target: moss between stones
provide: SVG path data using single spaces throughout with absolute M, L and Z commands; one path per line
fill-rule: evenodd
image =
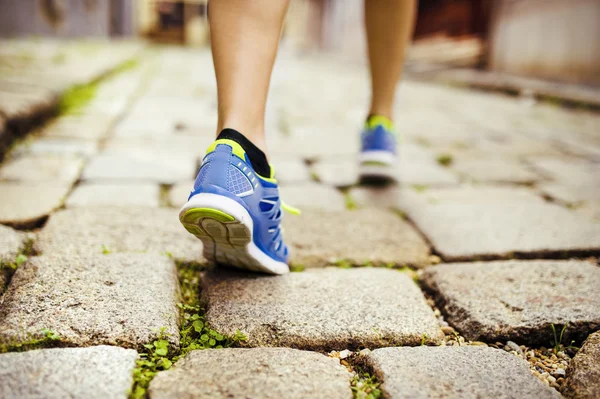
M 156 373 L 170 368 L 172 363 L 184 357 L 192 350 L 207 349 L 217 349 L 234 346 L 237 342 L 247 340 L 246 336 L 239 331 L 233 336 L 226 336 L 212 329 L 204 318 L 204 310 L 201 306 L 199 294 L 200 286 L 200 273 L 206 268 L 200 264 L 176 262 L 181 290 L 181 298 L 182 302 L 178 305 L 181 310 L 180 347 L 178 351 L 168 352 L 169 343 L 162 330 L 157 340 L 150 344 L 144 345 L 147 351 L 139 355 L 133 374 L 134 384 L 129 396 L 133 399 L 143 398 L 147 397 L 147 390 Z
M 139 60 L 135 59 L 130 59 L 120 64 L 109 72 L 86 84 L 76 85 L 66 90 L 61 97 L 58 108 L 60 115 L 74 114 L 78 114 L 95 96 L 98 88 L 101 83 L 108 78 L 116 75 L 136 67 L 139 63 Z

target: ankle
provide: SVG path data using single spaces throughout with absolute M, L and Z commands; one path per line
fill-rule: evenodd
M 222 121 L 219 121 L 216 132 L 217 136 L 225 129 L 232 129 L 242 133 L 244 137 L 250 141 L 264 153 L 267 153 L 266 143 L 263 123 L 250 123 L 234 119 L 227 119 Z

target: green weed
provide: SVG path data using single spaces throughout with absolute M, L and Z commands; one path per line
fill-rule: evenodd
M 552 344 L 553 348 L 553 351 L 555 355 L 560 351 L 566 349 L 571 349 L 576 351 L 580 349 L 572 344 L 576 343 L 574 340 L 567 346 L 563 345 L 562 341 L 563 341 L 564 334 L 568 326 L 568 322 L 563 325 L 563 326 L 560 332 L 561 333 L 557 333 L 556 327 L 551 323 L 551 327 L 553 334 L 553 340 Z
M 16 343 L 0 344 L 0 353 L 11 352 L 18 352 L 35 349 L 38 349 L 51 346 L 55 346 L 60 340 L 60 335 L 49 329 L 45 328 L 41 330 L 42 338 L 36 338 L 32 339 L 22 342 Z
M 453 162 L 453 156 L 450 154 L 439 154 L 437 158 L 437 163 L 445 167 L 446 167 L 450 166 Z
M 144 345 L 146 352 L 140 354 L 134 374 L 134 385 L 129 398 L 136 399 L 145 398 L 147 390 L 151 381 L 158 372 L 169 369 L 173 363 L 184 357 L 192 350 L 211 349 L 217 349 L 229 347 L 239 342 L 247 341 L 247 337 L 238 330 L 232 337 L 222 334 L 211 328 L 204 318 L 204 310 L 200 305 L 199 291 L 201 266 L 191 263 L 177 263 L 178 272 L 181 289 L 181 295 L 182 303 L 178 304 L 182 316 L 180 331 L 180 349 L 176 352 L 169 352 L 169 343 L 162 329 L 158 339 L 151 344 Z
M 351 387 L 354 399 L 378 399 L 382 397 L 382 392 L 379 388 L 380 384 L 377 378 L 368 373 L 364 372 L 359 368 L 356 375 L 352 378 L 351 383 Z

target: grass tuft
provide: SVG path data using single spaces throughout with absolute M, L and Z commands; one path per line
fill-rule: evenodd
M 177 263 L 178 273 L 180 284 L 182 302 L 177 305 L 181 311 L 180 346 L 179 351 L 169 351 L 169 342 L 162 329 L 159 336 L 152 344 L 143 345 L 146 351 L 140 354 L 137 362 L 137 366 L 134 370 L 134 385 L 130 395 L 131 399 L 147 398 L 147 390 L 152 380 L 157 373 L 169 369 L 173 363 L 187 355 L 190 351 L 205 349 L 219 349 L 233 346 L 239 342 L 246 341 L 247 337 L 239 330 L 232 336 L 224 335 L 211 328 L 204 318 L 204 310 L 201 306 L 199 294 L 200 284 L 200 274 L 202 266 L 192 263 Z
M 437 156 L 437 163 L 445 167 L 449 167 L 453 162 L 453 156 L 450 154 L 441 154 Z
M 352 378 L 351 383 L 351 387 L 354 399 L 378 399 L 383 397 L 382 392 L 379 387 L 380 383 L 375 376 L 363 371 L 361 368 L 357 368 L 356 375 Z

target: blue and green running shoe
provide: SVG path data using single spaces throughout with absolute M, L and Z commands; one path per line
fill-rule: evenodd
M 361 136 L 361 152 L 359 156 L 359 161 L 360 165 L 359 170 L 361 182 L 369 183 L 372 182 L 379 182 L 383 183 L 397 181 L 397 134 L 395 133 L 392 121 L 383 116 L 374 115 L 368 118 Z
M 199 171 L 192 191 L 187 202 L 180 211 L 179 218 L 184 227 L 203 242 L 205 258 L 218 264 L 228 265 L 253 271 L 275 274 L 283 274 L 289 271 L 288 263 L 289 250 L 282 238 L 282 208 L 296 214 L 300 211 L 283 204 L 279 196 L 278 184 L 274 177 L 273 167 L 269 177 L 261 176 L 255 172 L 242 146 L 235 141 L 227 139 L 218 139 L 208 149 Z

